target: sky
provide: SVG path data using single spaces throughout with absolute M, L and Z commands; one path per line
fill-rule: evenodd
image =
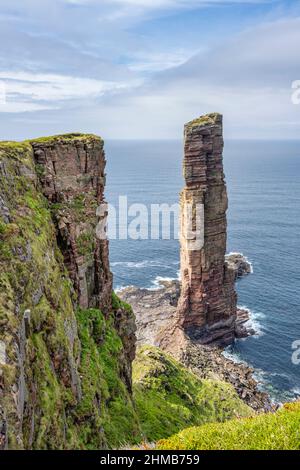
M 0 0 L 0 140 L 15 140 L 68 132 L 93 132 L 107 139 L 181 139 L 184 123 L 207 112 L 220 112 L 224 115 L 225 137 L 232 139 L 300 139 L 300 104 L 293 103 L 293 82 L 300 81 L 300 1 L 294 0 Z

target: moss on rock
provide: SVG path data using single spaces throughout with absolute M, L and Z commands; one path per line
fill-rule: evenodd
M 89 142 L 97 140 L 102 142 L 102 138 L 93 134 L 73 133 L 65 133 L 67 134 L 62 134 L 51 136 L 41 137 L 33 139 L 30 139 L 28 142 L 36 144 L 37 143 L 47 144 L 60 143 L 67 143 L 71 141 L 79 141 L 88 143 Z
M 210 125 L 214 125 L 218 123 L 222 120 L 222 115 L 218 113 L 211 113 L 199 117 L 193 120 L 186 124 L 186 128 L 190 128 L 203 126 Z
M 0 364 L 0 402 L 7 424 L 8 447 L 12 449 L 72 449 L 96 449 L 118 446 L 125 441 L 138 441 L 140 436 L 138 421 L 123 372 L 124 345 L 116 327 L 115 310 L 106 319 L 99 310 L 76 310 L 76 300 L 72 283 L 64 264 L 64 259 L 57 244 L 56 231 L 48 201 L 42 194 L 30 143 L 0 143 L 0 340 L 5 346 L 5 364 Z M 79 214 L 84 204 L 83 197 L 74 198 L 72 209 Z M 83 251 L 90 250 L 90 239 L 83 240 Z M 76 135 L 68 138 L 81 138 Z
M 233 417 L 242 417 L 252 415 L 253 411 L 239 399 L 232 386 L 224 382 L 213 380 L 202 380 L 172 358 L 156 348 L 145 346 L 139 350 L 133 368 L 134 397 L 141 424 L 146 440 L 151 442 L 171 435 L 191 425 L 197 425 L 217 421 L 224 421 Z
M 137 417 L 130 394 L 122 380 L 122 365 L 120 359 L 123 347 L 122 342 L 115 328 L 113 313 L 107 320 L 100 311 L 95 309 L 85 310 L 78 309 L 77 317 L 81 347 L 81 358 L 79 370 L 82 377 L 82 399 L 74 411 L 75 421 L 82 424 L 78 430 L 85 448 L 98 449 L 105 447 L 118 447 L 127 442 L 138 442 L 141 435 Z

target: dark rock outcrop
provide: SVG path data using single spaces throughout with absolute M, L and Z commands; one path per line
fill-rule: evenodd
M 240 253 L 231 253 L 225 256 L 225 258 L 227 263 L 230 267 L 232 269 L 235 271 L 235 278 L 236 280 L 245 276 L 252 273 L 252 265 L 244 255 Z

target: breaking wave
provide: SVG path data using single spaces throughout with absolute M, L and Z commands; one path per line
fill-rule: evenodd
M 167 281 L 167 282 L 171 282 L 176 280 L 180 280 L 180 271 L 178 271 L 177 276 L 178 277 L 170 277 L 156 276 L 154 280 L 152 282 L 150 287 L 147 288 L 150 290 L 158 290 L 162 288 L 163 288 L 162 282 Z
M 255 331 L 255 335 L 252 336 L 256 337 L 260 337 L 264 335 L 265 334 L 265 330 L 262 321 L 265 317 L 265 313 L 250 310 L 248 307 L 244 306 L 238 306 L 238 308 L 242 309 L 247 311 L 249 315 L 249 320 L 245 324 L 246 328 L 248 329 L 252 329 Z
M 146 260 L 137 262 L 127 261 L 119 261 L 110 263 L 111 267 L 121 266 L 124 267 L 129 268 L 140 269 L 148 267 L 165 267 L 166 265 L 167 264 L 162 261 L 158 260 Z M 171 264 L 173 265 L 177 265 L 180 263 L 176 262 L 172 262 Z

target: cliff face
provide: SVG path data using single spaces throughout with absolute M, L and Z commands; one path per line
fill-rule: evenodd
M 112 277 L 109 269 L 107 241 L 95 239 L 96 206 L 103 201 L 105 160 L 102 140 L 93 136 L 70 135 L 38 140 L 31 143 L 0 143 L 0 448 L 56 449 L 67 448 L 103 448 L 117 445 L 127 439 L 132 440 L 140 431 L 131 398 L 131 364 L 135 350 L 134 319 L 130 307 L 120 301 L 112 292 Z
M 107 313 L 111 306 L 112 278 L 109 267 L 108 240 L 99 240 L 95 237 L 97 221 L 96 214 L 96 209 L 99 204 L 104 203 L 105 165 L 105 159 L 102 140 L 94 136 L 72 136 L 68 138 L 43 139 L 32 142 L 34 157 L 36 162 L 43 193 L 49 201 L 57 229 L 58 244 L 64 256 L 65 263 L 77 294 L 79 305 L 83 308 L 98 307 Z
M 203 343 L 218 342 L 225 344 L 233 341 L 235 334 L 235 326 L 237 311 L 237 298 L 234 285 L 235 277 L 234 271 L 225 261 L 227 227 L 226 212 L 228 204 L 226 186 L 224 178 L 222 155 L 223 148 L 222 125 L 222 116 L 218 114 L 211 114 L 188 123 L 185 127 L 185 137 L 184 174 L 186 185 L 181 195 L 181 275 L 182 279 L 181 294 L 178 307 L 178 312 L 179 323 L 189 335 Z M 191 226 L 195 229 L 198 222 L 198 246 L 187 232 L 187 206 L 192 207 L 191 216 Z

